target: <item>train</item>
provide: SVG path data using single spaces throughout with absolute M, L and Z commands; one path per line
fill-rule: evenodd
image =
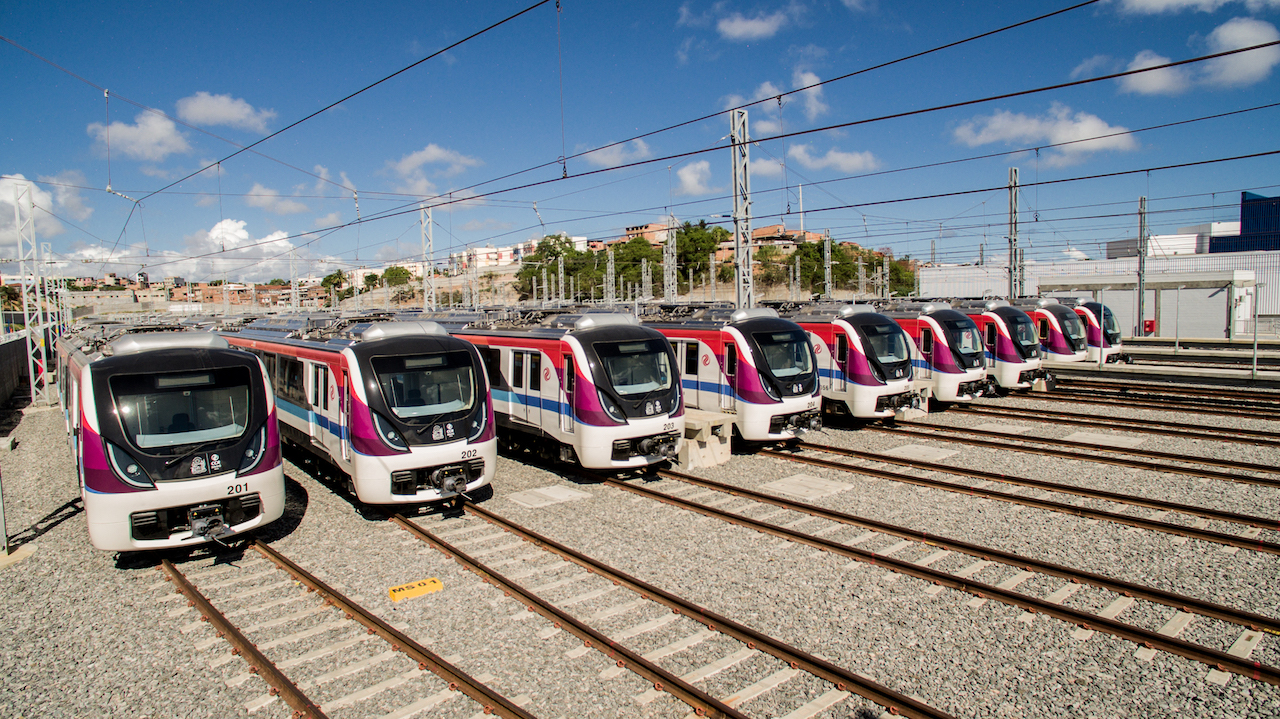
M 771 442 L 791 440 L 822 427 L 821 404 L 822 398 L 817 359 L 807 331 L 794 322 L 781 318 L 774 308 L 738 309 L 722 306 L 657 306 L 642 324 L 660 332 L 674 347 L 686 404 L 693 409 L 734 415 L 734 430 L 747 442 Z
M 530 450 L 548 460 L 575 462 L 588 469 L 617 470 L 643 467 L 676 458 L 684 437 L 685 413 L 676 357 L 669 342 L 657 331 L 641 326 L 636 316 L 618 313 L 551 310 L 522 313 L 492 312 L 425 313 L 420 316 L 440 322 L 457 338 L 474 344 L 488 371 L 500 440 L 514 451 Z
M 897 323 L 876 311 L 873 306 L 862 304 L 831 305 L 815 304 L 787 314 L 786 318 L 796 323 L 808 333 L 815 353 L 820 378 L 824 412 L 864 419 L 891 418 L 902 408 L 920 408 L 921 396 L 913 387 L 914 374 L 911 362 L 910 339 Z
M 1053 298 L 1041 297 L 1039 298 L 1022 298 L 1012 301 L 1012 305 L 1024 311 L 1036 322 L 1040 339 L 1043 363 L 1047 365 L 1079 362 L 1084 360 L 1088 353 L 1087 340 L 1084 324 L 1078 314 L 1071 308 Z
M 879 311 L 894 320 L 912 340 L 911 346 L 915 386 L 926 398 L 944 402 L 968 401 L 990 393 L 990 386 L 987 374 L 985 352 L 977 325 L 965 314 L 954 309 L 946 302 L 905 302 L 886 303 Z
M 1087 347 L 1086 362 L 1097 363 L 1110 363 L 1122 361 L 1125 356 L 1122 350 L 1121 331 L 1114 314 L 1110 309 L 1098 302 L 1078 299 L 1073 309 L 1081 318 L 1086 333 Z
M 1028 314 L 1002 299 L 958 300 L 953 303 L 957 309 L 968 315 L 976 323 L 984 344 L 988 375 L 997 391 L 1002 392 L 1031 388 L 1037 380 L 1052 381 L 1048 371 L 1042 366 L 1043 358 L 1036 324 Z
M 257 319 L 242 326 L 220 328 L 217 333 L 230 344 L 260 358 L 274 382 L 282 441 L 306 449 L 345 472 L 347 488 L 361 503 L 391 505 L 455 499 L 489 486 L 495 472 L 497 452 L 494 412 L 483 362 L 475 347 L 432 322 L 400 320 L 387 313 L 352 317 L 321 313 Z
M 233 349 L 223 337 L 176 326 L 150 325 L 100 325 L 58 337 L 54 345 L 58 363 L 57 392 L 63 411 L 69 446 L 76 467 L 91 544 L 101 550 L 127 552 L 200 546 L 258 529 L 283 516 L 285 489 L 274 398 L 266 368 L 257 357 Z

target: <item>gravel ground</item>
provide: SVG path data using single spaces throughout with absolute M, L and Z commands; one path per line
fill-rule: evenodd
M 1280 717 L 1280 689 L 1235 676 L 1224 687 L 1207 682 L 1208 667 L 1165 653 L 1143 662 L 1129 642 L 1098 634 L 1084 641 L 1072 638 L 1075 626 L 993 602 L 970 608 L 971 595 L 949 590 L 927 595 L 928 584 L 684 511 L 608 487 L 580 482 L 568 468 L 556 472 L 503 457 L 487 508 L 623 570 L 959 716 L 1000 717 L 1151 716 Z M 240 660 L 210 666 L 226 649 L 187 612 L 157 571 L 158 557 L 108 554 L 90 548 L 59 411 L 29 412 L 11 435 L 20 444 L 0 457 L 7 528 L 35 554 L 0 571 L 4 631 L 0 640 L 0 716 L 226 717 L 247 715 L 243 704 L 264 692 L 259 679 L 227 685 L 246 669 Z M 684 716 L 688 709 L 667 698 L 642 706 L 633 700 L 647 685 L 633 676 L 600 679 L 611 663 L 599 653 L 576 654 L 580 642 L 564 632 L 542 638 L 549 624 L 404 532 L 335 492 L 313 463 L 287 464 L 287 514 L 260 537 L 472 675 L 493 674 L 491 685 L 510 697 L 524 695 L 535 716 Z M 711 479 L 754 488 L 789 475 L 808 474 L 849 485 L 815 504 L 1192 595 L 1271 616 L 1280 616 L 1278 558 L 1050 512 L 750 455 L 738 455 L 727 465 L 696 472 Z M 853 430 L 831 429 L 811 439 L 876 452 L 912 444 L 955 450 L 945 463 L 1274 517 L 1280 514 L 1280 490 L 1155 473 Z M 509 575 L 534 572 L 520 582 L 560 601 L 609 585 L 565 566 L 473 519 L 427 511 L 413 520 L 460 543 Z M 269 584 L 276 571 L 252 553 L 197 553 L 172 557 L 200 583 Z M 1242 445 L 1146 438 L 1141 447 L 1277 465 L 1278 451 Z M 830 687 L 799 678 L 743 707 L 751 717 L 779 716 Z M 776 669 L 774 660 L 755 656 L 699 685 L 717 695 L 727 694 Z M 662 663 L 677 673 L 736 651 L 734 641 L 715 637 Z M 508 498 L 516 492 L 551 486 L 572 487 L 588 497 L 532 509 Z M 684 618 L 627 642 L 642 653 L 688 634 L 695 625 Z M 428 577 L 441 578 L 443 591 L 398 603 L 389 601 L 387 588 Z M 384 693 L 366 707 L 334 716 L 378 716 L 410 700 L 409 688 Z M 644 606 L 590 623 L 608 634 L 661 613 Z M 1226 649 L 1236 634 L 1193 621 L 1183 638 Z M 633 599 L 621 589 L 573 605 L 580 619 Z M 877 716 L 880 710 L 855 696 L 820 716 Z M 1119 619 L 1156 628 L 1168 618 L 1162 609 L 1138 606 Z M 945 412 L 928 417 L 929 422 L 971 428 L 991 420 Z M 431 716 L 473 716 L 477 705 L 454 699 Z M 1253 658 L 1280 665 L 1279 641 L 1268 635 Z M 1066 437 L 1072 427 L 1019 421 L 1041 436 Z M 1096 610 L 1107 600 L 1086 588 L 1070 604 Z M 1205 416 L 1205 423 L 1268 429 L 1267 423 Z M 353 679 L 323 687 L 322 702 L 356 687 Z M 363 649 L 316 666 L 322 672 L 373 650 Z M 1033 580 L 1019 588 L 1042 596 L 1056 587 Z M 1010 397 L 994 405 L 1035 407 L 1042 403 Z M 954 570 L 968 562 L 953 556 L 933 566 Z M 279 702 L 253 716 L 288 716 Z M 862 533 L 851 527 L 826 536 L 846 541 Z M 210 593 L 235 608 L 229 588 Z M 1174 419 L 1179 415 L 1131 411 L 1130 415 Z M 317 617 L 271 631 L 295 631 Z M 663 480 L 652 486 L 670 491 L 680 484 Z M 995 568 L 981 581 L 1001 581 Z

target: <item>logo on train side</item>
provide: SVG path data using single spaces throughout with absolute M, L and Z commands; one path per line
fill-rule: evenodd
M 703 366 L 709 366 L 710 362 L 710 355 L 703 355 L 701 362 Z
M 217 454 L 211 454 L 209 457 L 209 470 L 213 472 L 220 471 L 222 468 L 222 462 L 220 456 Z
M 207 465 L 205 457 L 201 455 L 198 455 L 192 459 L 190 470 L 192 475 L 197 475 L 207 473 Z

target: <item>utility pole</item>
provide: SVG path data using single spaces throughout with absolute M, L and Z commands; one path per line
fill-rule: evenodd
M 1137 273 L 1137 326 L 1133 335 L 1141 337 L 1146 335 L 1144 327 L 1145 309 L 1145 263 L 1148 250 L 1147 205 L 1147 196 L 1141 196 L 1139 203 L 1139 231 L 1137 243 L 1138 256 Z
M 1009 195 L 1008 234 L 1009 244 L 1009 270 L 1008 299 L 1012 301 L 1022 295 L 1021 276 L 1021 252 L 1018 246 L 1018 168 L 1012 166 L 1009 170 L 1009 179 L 1008 183 Z
M 710 289 L 710 299 L 712 302 L 716 301 L 717 269 L 715 261 L 715 253 L 714 251 L 709 254 L 708 270 Z
M 642 282 L 641 299 L 647 300 L 652 297 L 652 275 L 649 263 L 648 258 L 642 258 Z
M 558 296 L 560 301 L 562 302 L 566 299 L 565 284 L 564 256 L 560 255 L 558 258 Z
M 736 269 L 735 308 L 746 309 L 754 307 L 754 292 L 752 250 L 752 239 L 750 223 L 750 187 L 748 127 L 746 110 L 740 109 L 732 111 L 731 120 L 732 165 L 734 192 L 734 254 Z
M 615 263 L 613 249 L 614 248 L 610 247 L 606 250 L 607 254 L 607 262 L 604 292 L 604 300 L 606 305 L 612 309 L 616 302 L 616 296 L 615 292 L 616 284 Z
M 290 254 L 290 310 L 297 311 L 297 281 L 294 263 L 296 256 L 296 249 L 291 249 Z M 255 299 L 254 301 L 256 306 L 256 283 L 254 289 Z
M 663 264 L 664 298 L 665 302 L 675 302 L 678 295 L 677 268 L 677 223 L 674 215 L 669 215 L 667 225 L 667 237 L 664 245 Z M 692 294 L 692 284 L 690 290 Z
M 543 296 L 544 302 L 551 299 L 551 293 L 547 291 L 548 283 L 548 275 L 546 266 L 544 264 L 541 269 L 542 284 L 543 290 Z
M 832 285 L 833 281 L 832 260 L 832 250 L 830 232 L 828 229 L 824 234 L 823 246 L 824 258 L 824 288 L 823 299 L 829 300 L 833 299 Z
M 795 301 L 799 299 L 800 293 L 802 288 L 800 276 L 801 275 L 800 262 L 800 257 L 798 251 L 796 251 L 794 259 L 794 268 L 793 285 L 792 300 Z
M 866 277 L 864 261 L 860 254 L 857 263 L 858 289 L 858 298 L 861 299 L 866 295 Z
M 433 240 L 432 209 L 420 205 L 420 222 L 422 246 L 422 257 L 423 307 L 424 311 L 435 311 L 437 307 L 435 280 L 432 258 L 434 253 Z

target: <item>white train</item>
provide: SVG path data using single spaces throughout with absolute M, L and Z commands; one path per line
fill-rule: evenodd
M 915 385 L 920 391 L 941 402 L 969 401 L 988 392 L 988 385 L 985 354 L 977 326 L 968 316 L 953 309 L 946 302 L 894 302 L 882 309 L 883 313 L 897 322 L 912 339 L 912 360 L 915 370 Z
M 957 301 L 957 308 L 968 315 L 977 325 L 985 346 L 988 376 L 1000 391 L 1031 388 L 1036 379 L 1048 379 L 1048 372 L 1041 366 L 1043 355 L 1035 322 L 1026 312 L 1011 305 L 1003 299 Z
M 222 337 L 175 327 L 131 327 L 116 325 L 60 337 L 55 344 L 59 364 L 58 389 L 93 546 L 103 550 L 132 551 L 201 545 L 262 527 L 283 515 L 285 495 L 274 399 L 262 362 L 253 356 L 231 349 Z
M 480 357 L 471 343 L 452 337 L 435 322 L 392 321 L 386 316 L 340 319 L 331 314 L 258 320 L 239 329 L 219 331 L 232 344 L 260 356 L 274 380 L 282 438 L 333 463 L 349 476 L 349 488 L 361 502 L 376 504 L 416 503 L 451 498 L 489 485 L 497 463 L 494 414 Z

